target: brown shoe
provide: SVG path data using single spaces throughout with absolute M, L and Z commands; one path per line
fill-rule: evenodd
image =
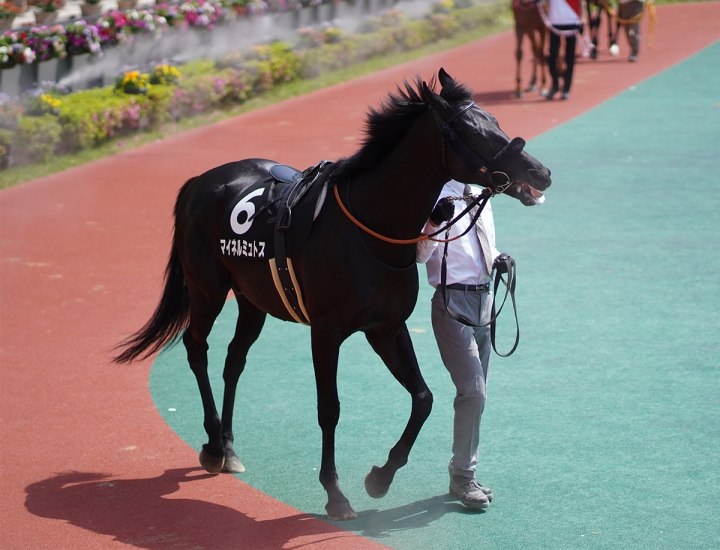
M 482 509 L 488 507 L 493 497 L 492 490 L 481 486 L 475 479 L 462 477 L 456 475 L 451 478 L 449 489 L 450 494 L 458 498 L 465 507 L 472 509 Z

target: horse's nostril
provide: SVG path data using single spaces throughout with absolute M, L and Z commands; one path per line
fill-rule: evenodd
M 534 183 L 540 184 L 544 184 L 546 186 L 550 185 L 550 169 L 539 170 L 535 169 L 529 169 L 528 173 L 531 177 Z

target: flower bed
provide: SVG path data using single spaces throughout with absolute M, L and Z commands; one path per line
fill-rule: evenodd
M 168 121 L 239 104 L 282 83 L 310 77 L 378 55 L 415 48 L 453 34 L 461 29 L 492 26 L 507 9 L 504 4 L 495 3 L 430 15 L 422 20 L 405 21 L 399 12 L 393 10 L 367 27 L 373 32 L 348 36 L 326 26 L 304 33 L 313 38 L 306 41 L 304 49 L 293 50 L 289 45 L 279 42 L 254 48 L 248 52 L 230 54 L 219 60 L 201 60 L 178 67 L 162 64 L 124 73 L 113 86 L 70 93 L 53 83 L 46 82 L 17 101 L 0 94 L 0 159 L 10 149 L 13 153 L 13 165 L 46 160 L 50 154 L 63 154 L 98 145 L 114 137 L 156 127 Z M 72 38 L 62 42 L 51 42 L 43 51 L 61 48 L 87 48 L 94 39 L 80 23 Z
M 0 68 L 10 68 L 17 64 L 30 63 L 68 55 L 91 54 L 102 54 L 102 48 L 125 43 L 131 35 L 141 34 L 159 37 L 163 32 L 173 28 L 193 28 L 210 30 L 220 21 L 233 19 L 236 13 L 216 1 L 194 0 L 177 5 L 161 4 L 150 10 L 130 10 L 126 12 L 108 12 L 93 24 L 82 20 L 71 22 L 64 25 L 38 26 L 22 32 L 7 31 L 0 35 L 0 48 L 10 44 L 19 45 L 15 50 L 31 50 L 36 55 L 4 55 L 0 49 Z M 69 48 L 60 47 L 69 42 Z
M 164 32 L 172 29 L 185 28 L 212 30 L 217 24 L 234 20 L 235 18 L 266 13 L 277 13 L 299 9 L 306 6 L 321 4 L 322 0 L 273 0 L 266 2 L 262 0 L 191 0 L 176 4 L 161 3 L 150 9 L 122 12 L 110 11 L 94 23 L 89 23 L 82 20 L 61 25 L 33 27 L 28 31 L 17 32 L 6 31 L 3 39 L 23 46 L 35 52 L 35 59 L 27 55 L 9 57 L 0 64 L 0 68 L 10 68 L 17 64 L 49 59 L 47 51 L 36 49 L 43 46 L 32 38 L 38 34 L 42 34 L 46 40 L 54 40 L 64 43 L 69 39 L 68 33 L 77 34 L 80 26 L 84 35 L 83 48 L 70 48 L 66 51 L 57 49 L 52 52 L 55 57 L 84 53 L 101 54 L 104 47 L 125 43 L 133 34 L 144 34 L 159 37 Z M 54 6 L 60 0 L 41 0 L 49 6 Z

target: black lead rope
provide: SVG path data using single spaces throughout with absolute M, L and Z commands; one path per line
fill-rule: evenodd
M 441 265 L 441 291 L 446 310 L 451 317 L 462 324 L 469 327 L 478 328 L 490 326 L 491 338 L 491 345 L 496 354 L 501 357 L 508 357 L 517 349 L 519 342 L 519 324 L 517 312 L 515 296 L 516 282 L 516 266 L 514 261 L 511 257 L 504 258 L 507 275 L 507 282 L 501 273 L 496 273 L 496 277 L 494 283 L 493 295 L 496 296 L 501 281 L 506 286 L 505 295 L 500 307 L 496 312 L 496 302 L 494 298 L 491 313 L 491 318 L 486 324 L 476 325 L 465 317 L 451 310 L 447 303 L 446 292 L 447 268 L 446 263 L 448 244 L 446 239 Z M 516 326 L 516 334 L 514 343 L 512 349 L 505 354 L 498 352 L 496 346 L 496 321 L 500 314 L 506 302 L 509 294 L 513 307 Z M 449 229 L 446 233 L 447 240 L 449 236 Z
M 443 232 L 448 232 L 450 228 L 456 224 L 462 217 L 471 211 L 474 207 L 478 206 L 477 213 L 474 215 L 468 228 L 456 238 L 460 238 L 468 233 L 474 226 L 480 216 L 483 209 L 494 192 L 487 188 L 486 187 L 481 193 L 473 198 L 465 209 L 451 220 L 442 228 L 434 232 L 426 235 L 432 239 Z M 442 200 L 449 200 L 447 198 Z

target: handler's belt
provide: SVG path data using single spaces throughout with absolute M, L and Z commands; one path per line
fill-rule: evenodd
M 476 293 L 484 293 L 489 292 L 491 285 L 490 283 L 487 283 L 479 285 L 471 285 L 467 284 L 453 283 L 453 284 L 445 285 L 447 289 L 464 291 Z
M 450 229 L 446 229 L 445 242 L 441 266 L 441 280 L 439 285 L 447 313 L 453 319 L 466 326 L 477 328 L 489 326 L 491 345 L 496 354 L 502 357 L 506 357 L 514 353 L 519 343 L 519 325 L 515 298 L 516 278 L 515 274 L 516 268 L 514 260 L 508 257 L 505 261 L 505 271 L 507 275 L 507 281 L 501 273 L 497 273 L 497 268 L 492 268 L 495 273 L 493 295 L 497 296 L 500 283 L 504 284 L 506 288 L 502 303 L 497 311 L 495 299 L 493 301 L 490 321 L 484 324 L 477 325 L 463 316 L 451 310 L 447 302 L 446 289 L 467 290 L 471 292 L 490 292 L 490 283 L 483 285 L 446 284 L 447 272 L 447 254 Z M 504 306 L 508 296 L 510 296 L 514 312 L 516 325 L 516 332 L 515 341 L 510 351 L 504 354 L 498 352 L 496 346 L 496 321 Z M 471 227 L 475 224 L 485 203 L 483 203 L 476 213 L 472 221 Z

